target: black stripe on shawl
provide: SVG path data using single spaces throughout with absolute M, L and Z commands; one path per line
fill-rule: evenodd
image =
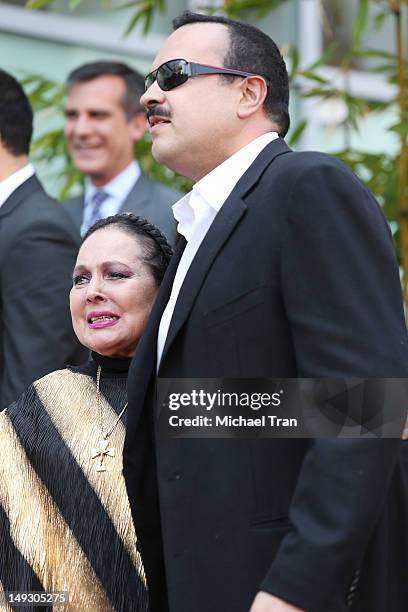
M 5 591 L 31 591 L 44 592 L 44 589 L 33 570 L 21 553 L 16 547 L 10 535 L 10 525 L 9 520 L 3 508 L 0 503 L 0 581 Z M 9 605 L 11 609 L 21 612 L 27 612 L 33 608 L 30 606 L 20 606 L 16 607 L 10 604 Z M 35 607 L 38 612 L 48 612 L 52 611 L 52 607 L 48 606 Z

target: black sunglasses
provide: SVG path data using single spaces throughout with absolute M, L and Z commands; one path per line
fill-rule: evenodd
M 218 74 L 222 74 L 240 77 L 259 76 L 255 74 L 238 70 L 217 67 L 189 62 L 183 59 L 174 59 L 164 63 L 145 77 L 145 91 L 157 80 L 159 87 L 164 91 L 169 91 L 183 84 L 191 77 L 201 75 Z

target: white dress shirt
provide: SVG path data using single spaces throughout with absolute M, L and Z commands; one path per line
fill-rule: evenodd
M 2 181 L 0 181 L 0 208 L 13 192 L 22 184 L 32 176 L 34 175 L 34 169 L 31 163 L 29 163 L 22 168 L 18 170 Z
M 173 205 L 172 209 L 175 218 L 178 222 L 178 232 L 186 238 L 187 244 L 180 260 L 173 284 L 171 295 L 162 316 L 160 323 L 157 342 L 157 369 L 159 368 L 164 346 L 179 293 L 189 268 L 215 217 L 241 177 L 249 168 L 261 152 L 269 143 L 278 138 L 278 134 L 274 132 L 269 132 L 260 136 L 234 154 L 197 182 L 191 191 Z
M 141 174 L 141 170 L 139 165 L 134 159 L 123 171 L 116 176 L 108 183 L 102 187 L 96 187 L 87 176 L 85 180 L 85 187 L 84 208 L 83 221 L 81 227 L 81 235 L 84 235 L 84 230 L 88 228 L 92 215 L 92 199 L 96 191 L 101 190 L 109 195 L 102 204 L 100 209 L 102 218 L 117 214 Z

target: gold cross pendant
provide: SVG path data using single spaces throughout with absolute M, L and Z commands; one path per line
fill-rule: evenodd
M 111 457 L 115 457 L 114 447 L 109 447 L 109 440 L 104 438 L 99 443 L 99 448 L 92 448 L 91 459 L 99 459 L 96 469 L 97 472 L 102 472 L 106 471 L 104 460 L 107 456 Z

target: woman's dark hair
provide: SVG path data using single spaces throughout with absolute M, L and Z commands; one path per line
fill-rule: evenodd
M 107 217 L 98 221 L 90 227 L 83 237 L 82 243 L 92 234 L 98 230 L 113 226 L 127 233 L 136 239 L 142 247 L 143 251 L 144 262 L 148 265 L 157 284 L 159 287 L 172 255 L 173 251 L 171 246 L 162 232 L 154 225 L 145 219 L 130 213 L 123 213 Z
M 221 16 L 199 14 L 190 11 L 186 11 L 172 21 L 174 30 L 186 25 L 205 23 L 212 23 L 224 25 L 227 29 L 229 34 L 229 46 L 224 61 L 224 67 L 254 73 L 264 77 L 268 84 L 268 91 L 264 103 L 264 111 L 276 125 L 279 136 L 284 137 L 289 129 L 289 114 L 288 110 L 289 96 L 289 85 L 286 65 L 276 44 L 268 35 L 252 25 Z M 235 77 L 223 76 L 224 79 L 229 80 Z

